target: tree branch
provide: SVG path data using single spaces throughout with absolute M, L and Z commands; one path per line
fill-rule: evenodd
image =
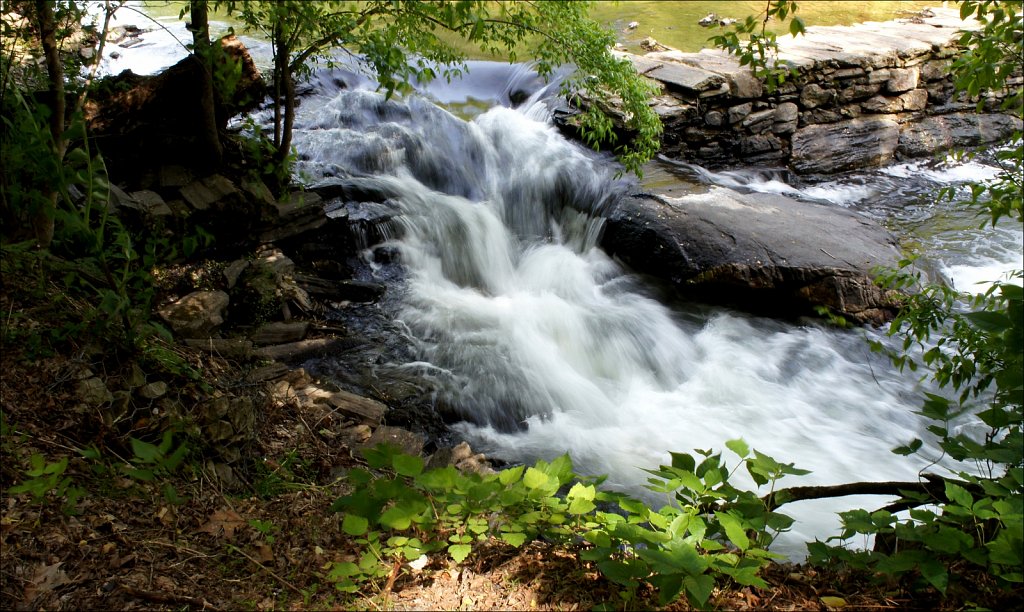
M 948 501 L 945 494 L 945 482 L 952 482 L 973 493 L 982 493 L 981 488 L 968 482 L 951 480 L 932 474 L 924 474 L 922 481 L 906 482 L 891 481 L 881 482 L 860 482 L 835 485 L 792 487 L 776 491 L 761 498 L 770 512 L 790 502 L 840 497 L 852 495 L 883 495 L 904 497 L 904 493 L 921 493 L 931 496 L 930 500 L 920 501 L 903 499 L 884 508 L 892 512 L 931 503 Z

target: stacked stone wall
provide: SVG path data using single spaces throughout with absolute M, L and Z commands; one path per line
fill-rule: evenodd
M 988 92 L 981 100 L 967 99 L 955 92 L 950 73 L 951 62 L 960 51 L 959 40 L 962 30 L 980 27 L 976 22 L 962 22 L 955 10 L 937 8 L 911 19 L 846 26 L 808 28 L 806 35 L 780 37 L 779 60 L 794 68 L 796 76 L 770 92 L 729 54 L 708 48 L 696 54 L 664 49 L 641 55 L 625 54 L 643 74 L 661 83 L 663 90 L 653 103 L 665 126 L 662 152 L 668 156 L 711 166 L 746 164 L 789 166 L 800 173 L 826 173 L 884 164 L 894 159 L 926 155 L 957 146 L 971 146 L 1001 139 L 1020 129 L 1022 119 L 997 112 L 1006 92 Z M 1008 86 L 1021 87 L 1020 67 Z

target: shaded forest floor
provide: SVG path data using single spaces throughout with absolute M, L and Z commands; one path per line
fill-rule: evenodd
M 265 390 L 252 386 L 254 401 L 264 402 L 255 438 L 237 470 L 239 482 L 228 490 L 202 459 L 212 451 L 196 440 L 181 466 L 164 470 L 147 479 L 125 469 L 126 463 L 141 467 L 130 437 L 159 441 L 157 405 L 133 399 L 128 414 L 113 423 L 82 402 L 82 377 L 95 375 L 113 388 L 133 372 L 133 359 L 115 354 L 89 334 L 68 334 L 58 342 L 40 342 L 74 307 L 73 301 L 55 307 L 60 292 L 25 291 L 18 278 L 7 277 L 0 298 L 3 317 L 0 393 L 3 417 L 0 524 L 0 608 L 10 610 L 148 609 L 153 610 L 463 609 L 574 610 L 597 607 L 648 609 L 657 607 L 656 595 L 643 584 L 628 598 L 571 548 L 537 541 L 518 549 L 499 543 L 480 544 L 462 565 L 438 554 L 422 568 L 396 564 L 390 576 L 361 593 L 340 593 L 327 577 L 332 563 L 356 559 L 357 544 L 340 529 L 340 515 L 331 511 L 332 502 L 347 491 L 340 468 L 362 462 L 342 441 L 324 439 L 292 408 L 266 401 Z M 730 610 L 957 609 L 978 605 L 1001 611 L 1020 603 L 1019 595 L 995 592 L 984 575 L 965 575 L 946 600 L 930 589 L 911 595 L 897 585 L 877 584 L 864 575 L 778 563 L 763 575 L 770 589 L 720 587 L 711 597 L 713 607 Z M 242 389 L 243 371 L 236 363 L 202 352 L 169 346 L 202 380 L 178 374 L 171 383 L 178 402 L 185 404 L 216 388 Z M 37 491 L 14 492 L 11 487 L 28 482 L 40 483 Z M 690 610 L 683 599 L 664 609 Z

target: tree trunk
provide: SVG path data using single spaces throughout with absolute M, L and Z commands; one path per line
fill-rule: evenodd
M 283 71 L 284 87 L 284 120 L 282 130 L 281 141 L 277 151 L 277 164 L 284 164 L 290 152 L 295 113 L 296 99 L 294 78 L 287 62 L 285 62 Z
M 65 95 L 63 79 L 63 69 L 59 54 L 59 49 L 55 35 L 56 26 L 52 5 L 46 0 L 36 0 L 36 9 L 41 45 L 43 49 L 47 73 L 50 111 L 49 123 L 55 167 L 60 168 L 66 148 L 64 136 L 65 106 Z M 54 234 L 54 218 L 59 192 L 54 181 L 48 185 L 43 193 L 43 201 L 38 210 L 32 216 L 33 233 L 40 248 L 49 248 Z
M 272 42 L 274 50 L 274 135 L 273 144 L 279 150 L 282 137 L 282 99 L 285 76 L 288 65 L 288 52 L 282 25 L 277 21 L 274 25 L 272 37 Z
M 193 56 L 202 66 L 199 101 L 200 109 L 201 132 L 203 136 L 202 150 L 201 154 L 208 165 L 214 168 L 219 167 L 223 159 L 223 150 L 218 129 L 212 69 L 212 47 L 209 34 L 208 7 L 208 0 L 192 0 L 191 5 L 191 29 L 193 37 Z

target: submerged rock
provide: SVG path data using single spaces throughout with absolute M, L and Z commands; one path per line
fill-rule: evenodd
M 895 267 L 899 256 L 893 236 L 868 218 L 843 209 L 797 201 L 783 196 L 764 194 L 744 194 L 715 186 L 705 193 L 672 198 L 642 194 L 623 199 L 608 220 L 603 246 L 637 270 L 667 280 L 685 296 L 709 302 L 725 302 L 750 311 L 789 316 L 811 314 L 818 305 L 858 322 L 880 322 L 892 315 L 893 302 L 872 280 L 872 267 L 883 266 Z

